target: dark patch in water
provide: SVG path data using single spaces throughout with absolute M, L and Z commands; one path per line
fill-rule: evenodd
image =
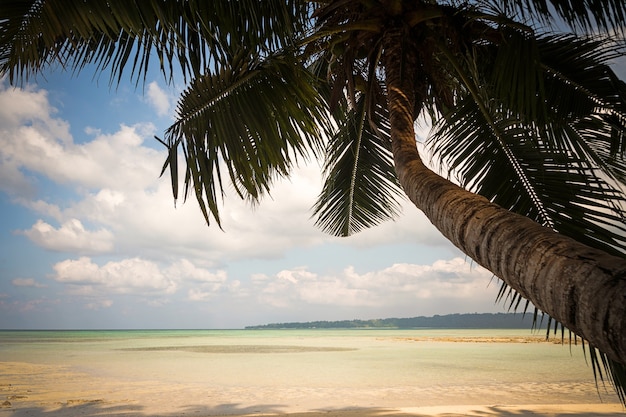
M 326 352 L 330 352 L 353 351 L 358 349 L 352 348 L 330 347 L 304 346 L 274 345 L 199 345 L 197 346 L 161 346 L 147 347 L 129 348 L 119 349 L 125 351 L 180 351 L 198 353 L 257 353 L 261 354 L 280 353 Z

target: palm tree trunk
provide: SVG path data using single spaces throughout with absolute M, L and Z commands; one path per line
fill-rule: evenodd
M 402 45 L 403 33 L 386 34 L 384 58 L 390 115 L 392 148 L 397 176 L 407 196 L 450 241 L 475 261 L 492 272 L 521 295 L 613 360 L 626 366 L 626 260 L 587 246 L 542 226 L 526 217 L 508 211 L 480 196 L 465 190 L 436 174 L 424 165 L 417 150 L 414 127 L 415 98 L 413 94 L 413 71 L 416 61 L 409 50 Z

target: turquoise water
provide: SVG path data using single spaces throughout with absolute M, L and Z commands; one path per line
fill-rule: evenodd
M 0 331 L 0 362 L 16 362 L 59 367 L 95 380 L 102 386 L 114 382 L 128 390 L 149 386 L 157 396 L 161 386 L 181 395 L 198 395 L 197 401 L 210 401 L 219 404 L 251 404 L 270 403 L 309 410 L 322 401 L 326 407 L 443 405 L 450 404 L 517 404 L 618 402 L 612 392 L 596 389 L 591 369 L 587 365 L 581 348 L 551 343 L 528 342 L 528 338 L 544 338 L 527 330 L 321 330 L 211 330 L 57 331 Z M 485 338 L 493 338 L 497 341 L 487 343 Z

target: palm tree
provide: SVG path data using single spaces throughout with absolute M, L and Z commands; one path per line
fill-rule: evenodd
M 325 157 L 326 183 L 313 210 L 319 226 L 330 233 L 345 236 L 398 215 L 400 197 L 405 194 L 452 243 L 503 281 L 501 294 L 516 309 L 527 300 L 589 344 L 594 370 L 601 363 L 613 377 L 622 401 L 626 384 L 626 236 L 624 200 L 626 133 L 626 87 L 607 64 L 625 54 L 622 28 L 626 20 L 626 3 L 618 0 L 494 0 L 330 0 L 314 2 L 303 0 L 232 1 L 164 0 L 24 0 L 2 2 L 0 12 L 0 73 L 17 83 L 55 63 L 78 71 L 91 64 L 98 71 L 110 71 L 113 84 L 128 70 L 139 84 L 155 53 L 162 72 L 169 81 L 178 70 L 189 84 L 178 105 L 178 120 L 164 133 L 168 154 L 163 170 L 170 169 L 174 198 L 178 198 L 178 149 L 185 157 L 184 196 L 194 193 L 207 221 L 220 224 L 219 203 L 227 180 L 241 197 L 256 201 L 271 190 L 272 181 L 309 156 Z M 427 144 L 447 172 L 439 176 L 421 160 L 413 124 L 420 114 L 431 118 L 434 128 Z

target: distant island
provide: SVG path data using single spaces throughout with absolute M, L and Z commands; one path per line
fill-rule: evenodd
M 455 314 L 413 317 L 409 318 L 394 318 L 362 320 L 320 321 L 304 322 L 274 323 L 262 325 L 246 326 L 245 329 L 255 330 L 270 329 L 345 329 L 390 328 L 403 329 L 426 328 L 475 329 L 530 329 L 533 324 L 533 313 L 471 313 L 469 314 Z

